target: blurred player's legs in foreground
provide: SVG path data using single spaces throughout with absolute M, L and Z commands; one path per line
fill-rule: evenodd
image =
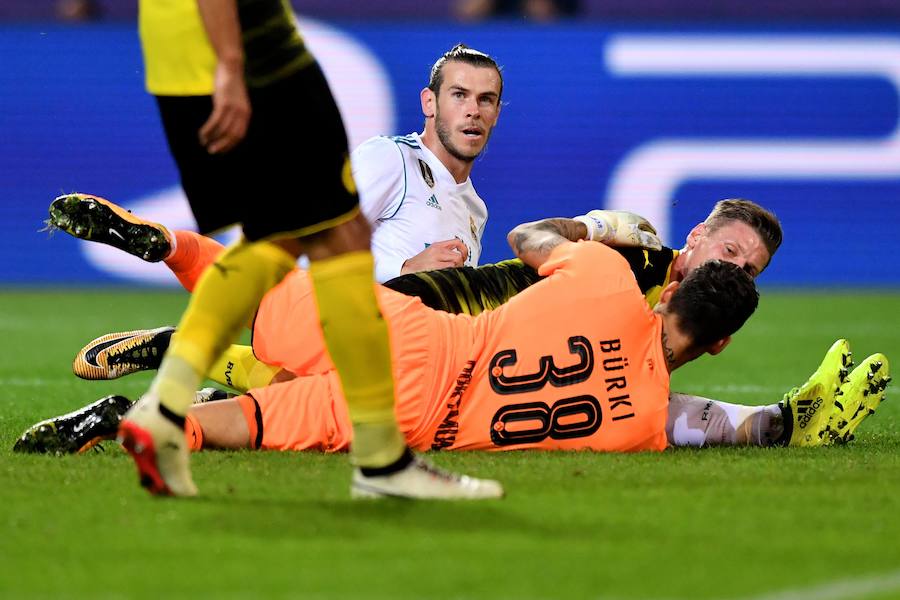
M 430 498 L 462 498 L 495 497 L 503 494 L 498 484 L 429 470 L 409 452 L 395 422 L 387 329 L 379 313 L 372 285 L 373 260 L 370 252 L 363 248 L 368 239 L 368 225 L 357 212 L 352 220 L 310 238 L 277 242 L 241 242 L 230 248 L 202 276 L 175 338 L 146 397 L 128 414 L 119 431 L 123 443 L 136 459 L 144 484 L 152 493 L 196 494 L 190 475 L 183 435 L 184 415 L 194 399 L 194 393 L 208 369 L 251 317 L 263 295 L 294 267 L 295 257 L 304 251 L 311 259 L 311 270 L 325 338 L 339 372 L 351 374 L 343 378 L 343 388 L 355 424 L 354 459 L 358 467 L 354 475 L 353 494 L 363 496 L 391 495 Z M 339 346 L 335 341 L 351 340 Z
M 344 333 L 359 337 L 359 318 L 334 315 L 334 309 L 349 299 L 359 311 L 370 296 L 372 312 L 377 310 L 372 282 L 363 276 L 371 273 L 371 255 L 363 250 L 337 259 L 350 258 L 349 270 L 336 259 L 321 261 L 335 246 L 361 244 L 367 239 L 368 225 L 359 214 L 346 224 L 301 240 L 280 241 L 278 246 L 242 242 L 222 252 L 221 245 L 209 238 L 185 231 L 170 232 L 163 226 L 142 219 L 101 198 L 82 194 L 69 194 L 54 201 L 50 208 L 50 224 L 83 239 L 107 243 L 142 258 L 163 259 L 186 287 L 201 295 L 205 285 L 217 299 L 234 297 L 223 290 L 237 279 L 237 273 L 264 274 L 264 269 L 254 269 L 240 260 L 249 257 L 260 262 L 283 246 L 289 248 L 279 271 L 281 277 L 295 266 L 294 253 L 306 252 L 313 261 L 312 275 L 320 305 L 333 311 L 320 310 L 323 321 L 346 325 Z M 355 496 L 392 495 L 431 498 L 461 498 L 497 497 L 503 490 L 494 482 L 454 476 L 431 468 L 411 456 L 394 422 L 392 385 L 388 376 L 389 402 L 382 411 L 372 400 L 372 390 L 385 392 L 375 384 L 356 393 L 363 401 L 356 436 L 363 435 L 362 444 L 353 444 L 358 468 L 354 476 Z M 226 362 L 234 385 L 255 387 L 269 383 L 279 369 L 258 362 L 247 349 L 245 362 L 241 357 L 241 347 L 230 348 L 226 360 L 210 361 L 209 352 L 203 362 L 191 362 L 191 358 L 158 362 L 173 333 L 171 327 L 158 330 L 113 334 L 80 352 L 73 366 L 81 378 L 104 379 L 147 368 L 176 368 L 176 387 L 167 389 L 170 397 L 179 397 L 189 405 L 202 378 L 194 374 L 209 364 L 208 370 L 224 374 Z M 138 457 L 143 482 L 155 493 L 194 494 L 188 470 L 187 479 L 170 485 L 162 476 L 152 472 L 157 453 L 148 454 L 148 436 L 126 423 L 124 430 L 146 459 Z M 250 321 L 261 297 L 278 280 L 262 276 L 243 280 L 241 298 L 250 304 L 250 310 L 242 312 L 231 304 L 229 336 L 234 337 L 242 326 Z M 217 344 L 210 330 L 219 317 L 208 306 L 193 300 L 183 322 L 202 324 L 200 339 L 206 348 Z M 135 412 L 161 424 L 157 428 L 172 434 L 171 416 L 162 421 L 154 416 L 157 409 L 164 415 L 178 413 L 166 404 L 142 403 Z M 363 366 L 353 368 L 373 381 L 373 353 L 365 345 L 355 344 L 356 355 L 348 357 Z M 387 342 L 385 324 L 377 313 L 368 313 L 381 330 Z M 391 447 L 399 447 L 399 460 L 388 452 Z M 353 282 L 363 298 L 352 296 Z M 171 345 L 176 348 L 183 336 L 180 332 Z M 187 463 L 179 459 L 173 468 L 177 470 Z M 213 268 L 202 269 L 217 255 Z M 388 370 L 390 357 L 385 346 L 385 358 Z M 200 353 L 196 346 L 188 346 L 195 355 Z M 341 332 L 341 327 L 331 327 L 331 332 Z M 393 469 L 379 465 L 393 463 Z M 219 354 L 224 346 L 215 346 Z M 158 386 L 150 390 L 158 395 Z
M 355 426 L 354 458 L 358 468 L 354 475 L 354 494 L 368 496 L 391 495 L 432 498 L 495 497 L 502 493 L 497 484 L 441 473 L 436 477 L 411 455 L 395 423 L 387 330 L 379 312 L 372 285 L 373 259 L 367 248 L 369 226 L 357 212 L 351 221 L 301 240 L 250 243 L 241 242 L 230 248 L 202 275 L 175 339 L 147 396 L 128 415 L 121 428 L 122 442 L 136 458 L 145 485 L 154 493 L 196 494 L 187 465 L 187 451 L 183 443 L 184 417 L 203 376 L 252 315 L 264 294 L 295 266 L 295 257 L 304 252 L 311 258 L 311 270 L 325 338 L 339 372 L 350 374 L 343 378 L 343 387 Z M 161 451 L 159 441 L 172 451 Z
M 195 494 L 185 459 L 186 452 L 162 452 L 148 437 L 163 440 L 182 437 L 183 417 L 194 398 L 194 392 L 211 364 L 252 315 L 262 295 L 279 281 L 293 266 L 300 247 L 295 243 L 293 252 L 287 251 L 281 243 L 241 241 L 227 250 L 201 278 L 191 302 L 181 322 L 179 334 L 172 344 L 146 399 L 137 406 L 122 426 L 123 442 L 134 454 L 146 483 L 153 493 Z M 394 453 L 386 462 L 395 461 L 404 449 L 395 444 Z M 359 315 L 359 319 L 373 319 L 375 315 Z M 384 385 L 377 391 L 384 395 Z
M 354 489 L 370 495 L 385 487 L 384 494 L 427 498 L 496 497 L 502 494 L 499 484 L 446 475 L 436 477 L 409 453 L 394 420 L 392 383 L 387 332 L 374 295 L 368 224 L 358 211 L 356 195 L 346 154 L 333 151 L 344 142 L 343 130 L 321 135 L 330 145 L 320 143 L 320 157 L 314 167 L 324 183 L 306 186 L 314 201 L 289 200 L 284 214 L 248 214 L 250 224 L 241 217 L 246 238 L 228 248 L 201 277 L 175 338 L 147 395 L 129 412 L 120 429 L 121 440 L 137 461 L 142 484 L 155 494 L 192 495 L 196 493 L 188 465 L 188 453 L 183 441 L 184 418 L 204 374 L 253 315 L 263 295 L 294 267 L 297 255 L 308 254 L 326 343 L 340 374 L 356 431 Z M 285 225 L 293 226 L 289 237 L 268 241 Z M 335 108 L 321 120 L 341 125 Z M 405 483 L 399 488 L 390 482 L 402 474 Z M 306 215 L 296 207 L 300 202 L 309 209 Z M 265 196 L 268 188 L 261 183 L 260 194 Z

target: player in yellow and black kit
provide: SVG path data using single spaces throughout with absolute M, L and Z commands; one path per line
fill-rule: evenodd
M 342 120 L 322 72 L 297 31 L 289 3 L 282 0 L 141 0 L 139 14 L 148 91 L 156 96 L 168 143 L 200 231 L 205 233 L 239 222 L 244 237 L 224 252 L 202 276 L 150 390 L 124 418 L 118 436 L 137 463 L 142 484 L 153 494 L 194 495 L 197 491 L 191 477 L 183 432 L 185 415 L 203 375 L 251 317 L 264 294 L 294 268 L 297 256 L 307 254 L 328 349 L 340 374 L 355 430 L 353 493 L 360 496 L 397 496 L 421 498 L 481 498 L 502 496 L 500 484 L 437 471 L 410 453 L 395 423 L 388 334 L 375 299 L 369 225 L 359 212 Z M 73 193 L 56 201 L 89 207 L 102 231 L 102 219 L 114 217 L 143 225 L 102 199 Z M 175 241 L 166 238 L 161 259 Z

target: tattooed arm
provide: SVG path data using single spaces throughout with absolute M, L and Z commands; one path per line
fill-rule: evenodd
M 586 224 L 575 220 L 566 218 L 549 218 L 534 222 L 522 224 L 514 228 L 508 235 L 507 240 L 517 257 L 530 267 L 537 269 L 547 260 L 552 250 L 566 241 L 576 241 L 587 238 L 588 233 Z

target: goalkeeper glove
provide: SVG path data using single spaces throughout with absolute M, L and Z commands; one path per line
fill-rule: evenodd
M 588 231 L 587 239 L 600 242 L 610 246 L 635 247 L 657 250 L 662 249 L 662 244 L 656 233 L 655 228 L 644 218 L 631 212 L 615 210 L 593 210 L 584 215 L 573 218 L 585 224 Z

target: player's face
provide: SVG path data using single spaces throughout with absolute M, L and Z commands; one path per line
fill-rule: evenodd
M 478 67 L 455 61 L 450 61 L 443 66 L 443 81 L 435 101 L 435 128 L 439 141 L 450 155 L 462 161 L 471 162 L 481 153 L 488 141 L 499 115 L 500 80 L 498 72 L 494 68 Z
M 686 274 L 708 260 L 718 259 L 736 264 L 742 268 L 754 278 L 759 275 L 769 262 L 770 256 L 760 237 L 752 227 L 740 221 L 730 221 L 711 232 L 704 224 L 697 225 L 689 236 L 687 245 L 689 253 L 685 268 Z

